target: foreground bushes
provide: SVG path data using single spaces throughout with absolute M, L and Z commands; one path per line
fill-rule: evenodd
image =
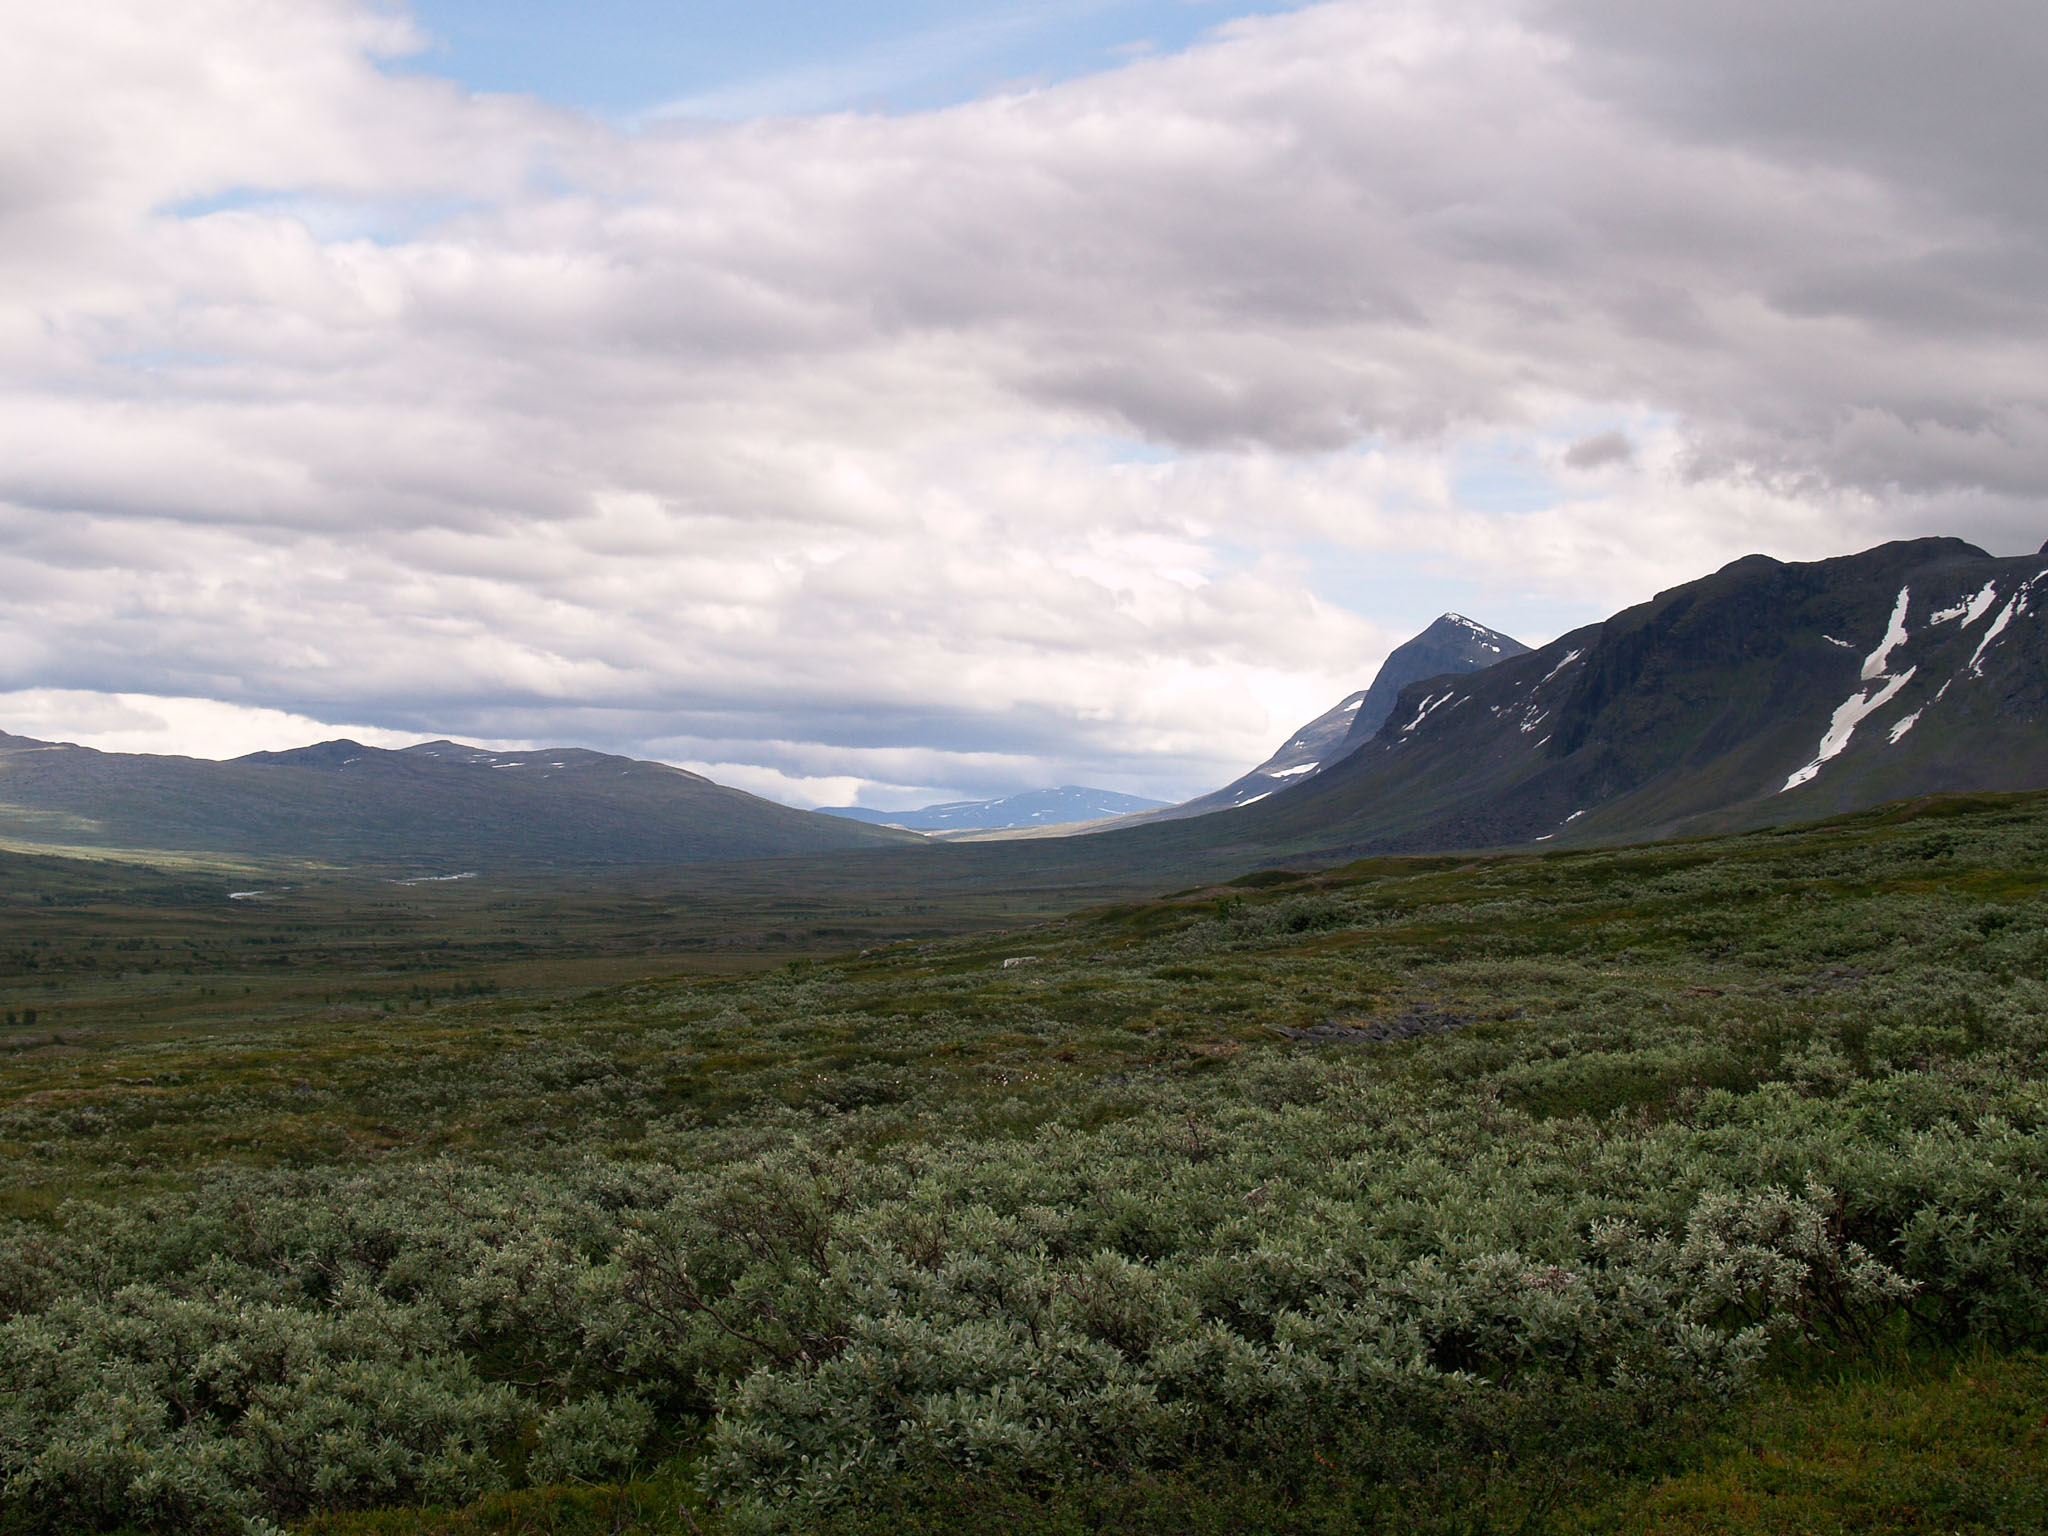
M 58 1233 L 14 1238 L 4 1269 L 19 1312 L 0 1327 L 0 1459 L 12 1508 L 53 1530 L 124 1522 L 231 1530 L 244 1516 L 480 1494 L 526 1472 L 543 1480 L 619 1477 L 657 1445 L 656 1425 L 710 1416 L 704 1475 L 717 1494 L 760 1524 L 800 1523 L 887 1479 L 939 1467 L 1030 1481 L 1224 1461 L 1285 1477 L 1334 1436 L 1390 1478 L 1419 1457 L 1571 1457 L 1746 1386 L 1771 1341 L 1794 1334 L 1849 1347 L 1910 1321 L 1939 1334 L 2036 1338 L 2048 1313 L 2048 1135 L 2036 1087 L 1982 1062 L 1857 1084 L 1840 1102 L 1785 1086 L 1709 1097 L 1688 1123 L 1537 1122 L 1441 1089 L 1424 1101 L 1331 1063 L 1284 1066 L 1295 1101 L 1261 1109 L 1241 1092 L 1187 1093 L 1108 1129 L 913 1150 L 885 1160 L 798 1144 L 739 1164 L 692 1171 L 581 1161 L 550 1174 L 442 1164 L 349 1175 L 240 1173 L 124 1207 L 73 1207 Z

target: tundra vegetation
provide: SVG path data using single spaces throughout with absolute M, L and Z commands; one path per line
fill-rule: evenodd
M 599 987 L 555 955 L 557 987 L 521 986 L 499 952 L 405 992 L 358 975 L 359 1000 L 311 1011 L 244 1004 L 219 964 L 208 999 L 150 1013 L 134 971 L 135 1026 L 102 994 L 93 1026 L 15 1025 L 0 1056 L 0 1530 L 261 1532 L 1348 1531 L 2010 1531 L 2048 1526 L 2048 1185 L 2048 797 L 1926 801 L 1805 828 L 1616 851 L 1372 861 L 1319 872 L 1280 871 L 1005 932 L 907 942 L 735 976 L 685 972 Z M 344 968 L 345 935 L 308 918 L 276 945 L 290 966 Z M 10 911 L 82 877 L 61 861 L 14 863 Z M 165 875 L 161 934 L 131 924 L 136 957 L 179 936 L 185 875 Z M 8 986 L 41 986 L 17 952 Z

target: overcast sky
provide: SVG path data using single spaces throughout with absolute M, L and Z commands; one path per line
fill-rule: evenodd
M 426 0 L 415 10 L 334 0 L 0 0 L 0 729 L 111 747 L 217 756 L 333 735 L 584 744 L 661 758 L 791 802 L 903 805 L 1073 781 L 1178 799 L 1222 784 L 1369 676 L 1386 650 L 1448 607 L 1536 643 L 1754 550 L 1802 560 L 1937 531 L 2015 554 L 2048 537 L 2048 6 L 1987 0 L 1452 0 L 1286 6 L 1151 0 L 844 5 Z

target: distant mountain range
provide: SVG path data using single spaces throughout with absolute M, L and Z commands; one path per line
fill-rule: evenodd
M 1029 840 L 1031 828 L 1118 816 L 1143 800 L 1073 787 L 906 812 L 799 812 L 664 765 L 571 748 L 501 754 L 443 741 L 391 752 L 344 741 L 223 762 L 109 753 L 0 734 L 0 843 L 49 849 L 158 851 L 257 860 L 300 860 L 418 874 L 918 851 L 920 877 L 1150 879 L 1389 852 L 1607 843 L 1798 822 L 1928 792 L 2048 788 L 2048 553 L 2001 560 L 1956 539 L 1920 539 L 1807 565 L 1751 556 L 1534 650 L 1451 614 L 1389 658 L 1378 683 L 1297 732 L 1269 763 L 1219 794 L 1250 792 L 1234 807 L 1132 816 L 1092 834 L 943 849 L 880 818 L 939 833 Z M 1366 732 L 1391 690 L 1392 712 Z M 1430 675 L 1393 686 L 1410 666 Z
M 905 834 L 788 808 L 670 766 L 573 748 L 501 754 L 442 740 L 391 752 L 344 740 L 225 761 L 110 753 L 0 733 L 0 840 L 60 847 L 145 850 L 398 868 L 427 873 L 575 865 L 660 864 L 848 851 L 918 841 Z
M 1484 671 L 1409 684 L 1373 738 L 1297 787 L 1199 820 L 1113 833 L 1164 854 L 1168 838 L 1203 847 L 1338 854 L 1626 841 L 1802 821 L 1928 792 L 2048 788 L 2048 553 L 2002 560 L 1957 539 L 1922 539 L 1805 565 L 1754 556 Z
M 1529 651 L 1521 642 L 1458 614 L 1448 612 L 1388 655 L 1369 688 L 1350 696 L 1296 731 L 1272 757 L 1224 788 L 1153 814 L 1148 820 L 1187 818 L 1260 801 L 1283 789 L 1295 787 L 1369 741 L 1390 714 L 1402 687 L 1428 678 L 1474 671 Z
M 934 832 L 1035 827 L 1093 821 L 1161 807 L 1165 802 L 1105 790 L 1076 786 L 1064 786 L 989 800 L 946 802 L 911 810 L 883 811 L 859 807 L 823 807 L 820 814 L 913 830 Z

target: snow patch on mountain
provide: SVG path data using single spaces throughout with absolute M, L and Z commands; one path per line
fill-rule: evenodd
M 2004 606 L 1982 640 L 1967 667 L 1967 671 L 1974 677 L 1982 677 L 1982 661 L 1986 652 L 2005 630 L 2021 603 L 2021 596 L 2016 596 Z
M 1882 686 L 1866 693 L 1860 689 L 1835 710 L 1814 759 L 1790 775 L 1778 793 L 1784 792 L 1810 781 L 1817 776 L 1824 764 L 1846 748 L 1858 724 L 1893 698 L 1913 676 L 1915 669 L 1909 668 L 1903 675 L 1884 680 Z
M 1454 696 L 1451 691 L 1439 696 L 1426 698 L 1414 719 L 1400 729 L 1403 735 L 1412 734 L 1431 713 Z
M 1984 589 L 1973 598 L 1967 598 L 1947 608 L 1937 611 L 1929 617 L 1928 624 L 1932 627 L 1958 619 L 1965 619 L 1965 629 L 1974 620 L 1976 607 L 1980 603 L 1986 606 L 1995 599 L 1995 583 L 1987 583 Z
M 1906 619 L 1910 597 L 1910 588 L 1901 587 L 1885 635 L 1863 663 L 1860 677 L 1867 682 L 1881 677 L 1888 673 L 1890 654 L 1908 638 Z

